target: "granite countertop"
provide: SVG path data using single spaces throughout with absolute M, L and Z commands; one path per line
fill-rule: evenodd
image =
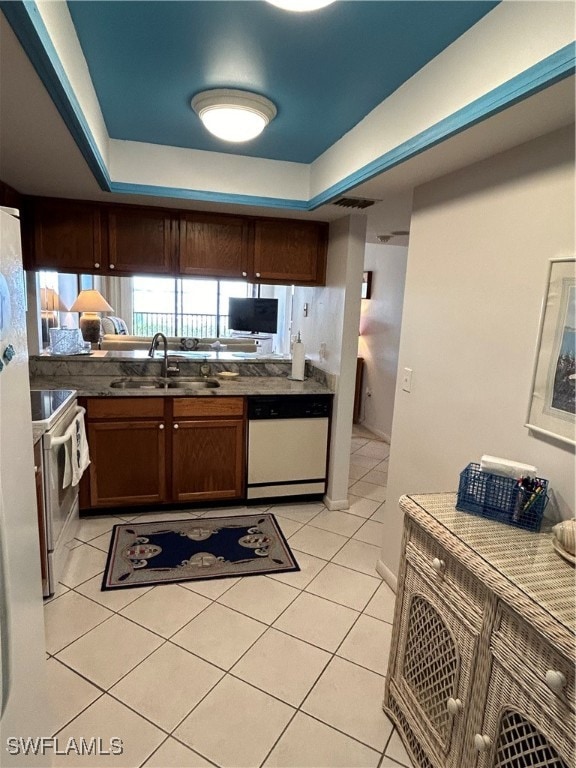
M 209 368 L 208 379 L 216 380 L 220 386 L 214 388 L 198 389 L 183 386 L 175 388 L 115 388 L 110 385 L 115 381 L 124 379 L 161 378 L 163 360 L 156 358 L 152 360 L 140 354 L 120 356 L 101 355 L 69 357 L 31 356 L 29 361 L 31 389 L 46 389 L 67 388 L 76 390 L 79 397 L 101 396 L 122 397 L 212 397 L 257 395 L 334 394 L 337 382 L 336 378 L 306 362 L 306 380 L 294 381 L 288 378 L 291 372 L 291 361 L 285 358 L 266 358 L 250 355 L 252 359 L 236 358 L 234 362 L 215 359 L 206 362 Z M 170 382 L 189 377 L 202 377 L 203 360 L 178 360 L 179 375 L 169 377 Z M 236 377 L 227 379 L 219 377 L 221 373 L 237 373 Z
M 172 388 L 168 389 L 127 389 L 111 388 L 111 382 L 125 377 L 121 376 L 37 376 L 32 378 L 30 386 L 34 389 L 68 388 L 77 390 L 78 396 L 149 397 L 188 397 L 193 396 L 210 397 L 258 395 L 334 394 L 327 385 L 312 378 L 301 381 L 294 381 L 284 376 L 241 376 L 228 380 L 219 379 L 217 375 L 209 376 L 208 379 L 216 379 L 221 386 L 211 389 Z

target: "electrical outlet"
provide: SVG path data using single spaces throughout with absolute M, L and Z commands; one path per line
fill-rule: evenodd
M 413 371 L 409 368 L 404 368 L 403 372 L 402 381 L 402 390 L 408 393 L 412 392 L 411 391 L 412 383 L 412 375 Z
M 367 388 L 366 391 L 366 397 L 370 398 L 371 396 L 372 398 L 372 390 L 369 388 Z
M 323 341 L 320 345 L 319 350 L 319 354 L 320 360 L 325 360 L 327 356 L 327 344 Z

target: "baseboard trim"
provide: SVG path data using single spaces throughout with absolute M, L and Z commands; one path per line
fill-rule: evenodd
M 375 427 L 368 422 L 364 421 L 361 422 L 361 426 L 367 429 L 385 442 L 391 445 L 391 436 Z
M 382 578 L 395 593 L 397 592 L 397 577 L 385 564 L 380 558 L 376 564 L 376 570 Z
M 337 500 L 332 499 L 326 495 L 324 495 L 323 502 L 327 508 L 332 511 L 344 510 L 349 509 L 350 504 L 348 498 Z

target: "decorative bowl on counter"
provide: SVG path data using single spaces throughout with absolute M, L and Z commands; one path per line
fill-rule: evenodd
M 236 377 L 239 375 L 238 372 L 224 371 L 222 371 L 217 374 L 220 378 L 225 379 L 231 379 Z

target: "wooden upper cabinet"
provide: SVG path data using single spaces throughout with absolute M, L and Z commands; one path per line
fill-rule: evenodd
M 317 222 L 289 220 L 259 219 L 254 222 L 254 275 L 257 280 L 263 282 L 284 282 L 322 285 L 325 281 L 327 239 L 327 225 Z
M 190 275 L 237 278 L 249 278 L 251 270 L 249 247 L 250 243 L 250 225 L 245 218 L 222 215 L 214 215 L 202 213 L 182 213 L 180 219 L 179 273 L 185 275 Z
M 31 215 L 34 230 L 32 239 L 34 246 L 33 266 L 37 269 L 44 268 L 64 272 L 100 272 L 102 265 L 101 225 L 101 209 L 93 203 L 86 203 L 69 200 L 45 199 L 37 198 L 32 206 Z
M 170 274 L 176 271 L 175 261 L 177 220 L 170 211 L 157 208 L 122 206 L 114 206 L 106 209 L 107 225 L 108 255 L 104 270 L 109 273 L 139 274 Z
M 151 207 L 44 198 L 28 198 L 24 245 L 26 268 L 43 268 L 66 272 L 135 275 L 157 275 L 168 274 L 218 278 L 243 279 L 249 282 L 312 285 L 324 285 L 325 279 L 328 225 L 322 222 L 254 217 L 193 211 L 182 211 Z

